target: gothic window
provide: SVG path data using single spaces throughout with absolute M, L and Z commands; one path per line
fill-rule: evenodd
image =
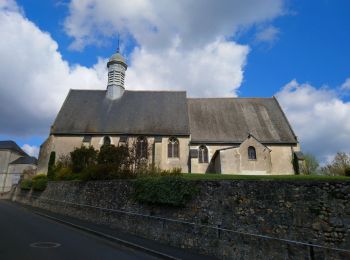
M 198 157 L 199 163 L 208 163 L 208 150 L 206 146 L 205 145 L 201 145 L 199 148 L 199 152 Z
M 105 136 L 103 140 L 103 145 L 111 145 L 111 140 L 109 136 Z
M 249 146 L 248 149 L 248 159 L 251 160 L 255 160 L 257 159 L 256 155 L 256 151 L 254 147 L 253 146 Z
M 171 137 L 173 138 L 169 138 L 168 145 L 168 158 L 179 158 L 179 142 L 177 138 Z
M 137 158 L 141 159 L 142 158 L 146 158 L 147 160 L 148 154 L 148 147 L 147 138 L 145 137 L 138 137 L 136 143 L 136 154 Z

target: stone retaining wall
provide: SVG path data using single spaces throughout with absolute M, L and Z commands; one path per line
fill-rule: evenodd
M 184 208 L 176 208 L 142 205 L 135 202 L 132 198 L 133 188 L 132 181 L 77 182 L 51 182 L 43 193 L 34 193 L 17 190 L 14 200 L 23 203 L 98 223 L 105 224 L 151 239 L 183 248 L 190 248 L 195 251 L 225 259 L 233 258 L 242 259 L 350 259 L 350 182 L 268 181 L 193 181 L 200 189 L 200 194 Z M 118 210 L 113 212 L 94 208 L 96 207 Z M 169 219 L 179 220 L 183 222 L 170 221 Z M 334 248 L 349 250 L 345 252 Z M 322 246 L 310 246 L 309 244 Z

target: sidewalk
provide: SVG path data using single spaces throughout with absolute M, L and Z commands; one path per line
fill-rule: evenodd
M 215 258 L 207 256 L 192 252 L 186 249 L 177 248 L 160 243 L 156 241 L 150 240 L 126 233 L 123 230 L 113 229 L 105 225 L 101 225 L 82 220 L 76 218 L 55 213 L 46 210 L 25 205 L 18 203 L 10 202 L 27 209 L 34 213 L 50 219 L 54 221 L 62 223 L 73 227 L 81 230 L 109 240 L 118 243 L 125 245 L 123 246 L 131 247 L 137 250 L 140 250 L 158 257 L 166 259 L 186 259 L 197 260 L 215 259 Z

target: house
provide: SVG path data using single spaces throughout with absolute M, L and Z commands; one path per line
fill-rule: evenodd
M 189 98 L 185 91 L 132 91 L 125 89 L 124 82 L 127 64 L 124 58 L 118 51 L 110 59 L 107 64 L 108 72 L 108 84 L 106 90 L 70 90 L 51 128 L 49 136 L 41 146 L 38 168 L 40 172 L 46 172 L 50 153 L 56 151 L 56 157 L 69 154 L 75 148 L 83 145 L 92 146 L 99 150 L 103 144 L 124 145 L 137 144 L 141 156 L 163 169 L 181 168 L 183 172 L 198 173 L 269 174 L 292 174 L 297 173 L 295 152 L 300 152 L 299 142 L 294 132 L 276 98 Z M 150 150 L 149 154 L 143 151 Z
M 25 170 L 36 170 L 37 166 L 37 159 L 28 155 L 13 141 L 0 141 L 0 192 L 7 192 L 11 190 L 12 186 L 18 184 L 21 176 Z

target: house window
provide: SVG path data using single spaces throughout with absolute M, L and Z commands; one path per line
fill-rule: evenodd
M 105 136 L 103 140 L 103 145 L 111 145 L 111 138 L 109 136 Z
M 141 159 L 142 158 L 146 158 L 147 160 L 148 154 L 148 147 L 147 138 L 145 137 L 138 137 L 136 143 L 136 154 L 137 158 Z
M 251 160 L 255 160 L 257 159 L 256 155 L 256 151 L 254 147 L 253 146 L 249 146 L 248 149 L 248 159 Z
M 201 145 L 199 148 L 199 152 L 198 157 L 199 163 L 208 163 L 208 150 L 206 146 L 205 145 Z
M 177 138 L 171 137 L 173 138 L 169 138 L 168 145 L 168 158 L 179 158 L 179 142 Z

